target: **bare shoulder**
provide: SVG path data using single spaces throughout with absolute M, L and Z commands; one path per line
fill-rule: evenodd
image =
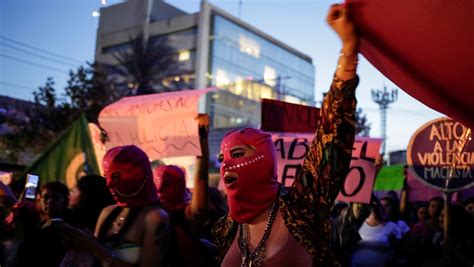
M 106 216 L 110 214 L 117 206 L 118 205 L 114 204 L 112 205 L 106 206 L 106 207 L 102 209 L 101 214 L 101 215 L 105 215 Z
M 168 214 L 162 209 L 158 207 L 149 207 L 144 210 L 145 214 L 145 220 L 147 224 L 154 224 L 167 223 L 168 221 Z
M 114 205 L 110 205 L 102 209 L 102 210 L 99 216 L 96 224 L 95 235 L 97 237 L 100 229 L 105 220 L 117 206 L 115 203 Z

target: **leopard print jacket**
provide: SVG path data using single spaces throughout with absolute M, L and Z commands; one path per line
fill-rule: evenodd
M 313 261 L 313 266 L 340 266 L 330 250 L 330 243 L 331 233 L 329 216 L 331 208 L 349 168 L 355 134 L 355 109 L 356 105 L 355 90 L 359 81 L 358 77 L 344 82 L 334 76 L 330 91 L 326 94 L 321 111 L 321 120 L 309 150 L 304 160 L 303 169 L 298 175 L 288 192 L 280 194 L 279 205 L 286 226 L 294 238 L 311 254 Z M 213 236 L 215 244 L 220 252 L 217 262 L 221 263 L 236 236 L 238 229 L 238 224 L 232 220 L 229 216 L 225 216 L 216 223 L 213 229 Z

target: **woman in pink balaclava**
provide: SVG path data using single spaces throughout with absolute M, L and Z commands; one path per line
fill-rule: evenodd
M 65 243 L 76 251 L 89 253 L 101 262 L 102 266 L 164 266 L 169 240 L 170 231 L 167 213 L 160 209 L 156 189 L 154 185 L 150 162 L 146 154 L 134 145 L 115 147 L 109 150 L 104 157 L 103 167 L 107 185 L 117 204 L 106 207 L 102 210 L 97 222 L 95 233 L 95 238 L 89 233 L 70 226 L 64 223 L 59 223 L 58 226 L 62 231 Z
M 164 165 L 156 167 L 153 172 L 154 181 L 157 191 L 161 206 L 169 213 L 183 213 L 187 221 L 200 221 L 205 218 L 207 211 L 208 178 L 209 162 L 208 134 L 209 118 L 207 114 L 200 114 L 196 119 L 199 129 L 201 156 L 197 157 L 196 162 L 196 170 L 194 180 L 194 187 L 192 196 L 186 185 L 185 171 L 180 167 L 175 165 Z
M 210 267 L 214 266 L 214 261 L 215 255 L 211 254 L 211 249 L 207 246 L 209 242 L 204 242 L 201 238 L 203 234 L 208 213 L 208 173 L 209 163 L 208 132 L 209 118 L 207 114 L 200 114 L 197 119 L 199 129 L 200 143 L 202 155 L 196 159 L 196 171 L 194 179 L 194 186 L 192 195 L 186 187 L 185 173 L 183 169 L 175 165 L 168 165 L 158 166 L 154 171 L 154 180 L 161 205 L 169 215 L 171 231 L 169 252 L 167 255 L 171 266 L 177 266 L 184 267 L 191 266 L 196 267 L 203 266 Z
M 221 253 L 219 259 L 221 266 L 329 266 L 338 265 L 330 250 L 330 211 L 349 167 L 355 132 L 355 89 L 358 83 L 356 72 L 359 41 L 354 25 L 348 17 L 346 8 L 342 5 L 333 5 L 328 12 L 327 21 L 342 41 L 342 47 L 332 85 L 324 100 L 321 111 L 321 118 L 316 135 L 304 160 L 303 168 L 288 193 L 283 194 L 277 181 L 275 151 L 271 136 L 256 129 L 248 128 L 231 132 L 226 135 L 221 144 L 221 177 L 224 181 L 226 192 L 228 196 L 229 214 L 215 225 L 214 232 L 215 242 Z

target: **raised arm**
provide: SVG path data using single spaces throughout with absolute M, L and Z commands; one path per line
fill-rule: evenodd
M 340 4 L 336 4 L 331 6 L 327 16 L 327 22 L 330 26 L 338 35 L 342 43 L 342 48 L 339 56 L 338 63 L 335 75 L 338 78 L 343 81 L 347 81 L 356 77 L 356 72 L 358 61 L 359 42 L 359 38 L 354 25 L 350 18 L 347 8 Z
M 293 186 L 293 193 L 296 199 L 300 200 L 307 208 L 305 213 L 312 222 L 328 220 L 330 209 L 340 189 L 349 168 L 355 134 L 355 108 L 356 104 L 355 91 L 358 81 L 356 74 L 358 45 L 358 37 L 353 24 L 348 17 L 347 12 L 343 5 L 333 5 L 328 12 L 327 21 L 338 35 L 342 43 L 342 47 L 333 81 L 330 90 L 325 96 L 321 110 L 321 119 L 315 137 L 305 158 L 302 171 Z
M 209 151 L 208 142 L 209 120 L 209 116 L 206 114 L 200 114 L 197 118 L 199 129 L 200 143 L 202 155 L 196 159 L 197 168 L 195 173 L 194 182 L 194 187 L 191 202 L 186 211 L 186 215 L 187 219 L 198 219 L 203 218 L 206 216 L 208 208 L 208 191 L 209 169 Z

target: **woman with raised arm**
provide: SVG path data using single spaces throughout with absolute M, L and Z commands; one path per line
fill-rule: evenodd
M 230 132 L 223 139 L 221 146 L 221 174 L 228 197 L 229 215 L 223 218 L 216 224 L 213 232 L 216 244 L 220 251 L 219 263 L 223 266 L 334 266 L 338 264 L 330 251 L 330 211 L 349 168 L 355 133 L 355 89 L 358 83 L 356 72 L 359 41 L 354 25 L 348 16 L 346 8 L 342 5 L 332 5 L 328 13 L 327 22 L 340 37 L 342 47 L 332 85 L 324 100 L 321 112 L 321 118 L 316 135 L 304 160 L 303 168 L 289 191 L 285 194 L 281 190 L 281 185 L 277 182 L 275 150 L 271 136 L 253 128 L 248 128 Z
M 209 118 L 207 114 L 200 114 L 196 119 L 198 123 L 200 144 L 202 156 L 197 157 L 193 191 L 192 196 L 186 185 L 185 173 L 183 169 L 175 165 L 164 165 L 156 167 L 154 171 L 154 180 L 161 205 L 169 215 L 170 226 L 171 230 L 169 251 L 167 255 L 167 262 L 172 266 L 186 267 L 189 266 L 197 267 L 201 266 L 210 267 L 214 266 L 215 251 L 209 241 L 204 240 L 204 231 L 208 213 L 208 183 L 209 155 L 208 140 Z

